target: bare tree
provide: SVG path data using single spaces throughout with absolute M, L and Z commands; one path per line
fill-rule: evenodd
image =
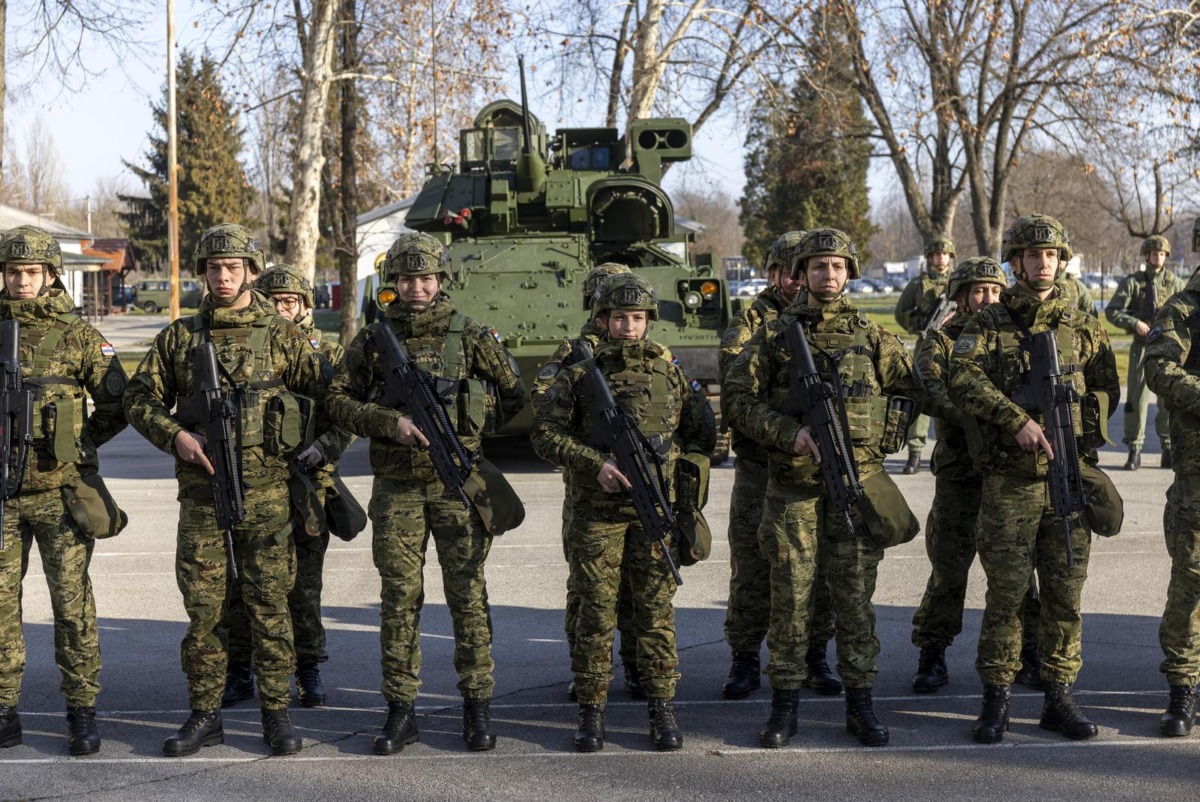
M 69 197 L 69 190 L 63 177 L 64 169 L 52 132 L 40 114 L 34 118 L 26 132 L 23 165 L 21 169 L 24 186 L 24 200 L 32 213 L 42 215 L 64 216 Z
M 697 236 L 693 249 L 694 253 L 708 253 L 721 257 L 741 255 L 745 238 L 738 217 L 738 209 L 735 200 L 722 190 L 688 187 L 673 193 L 675 210 L 681 216 L 702 224 L 704 228 Z

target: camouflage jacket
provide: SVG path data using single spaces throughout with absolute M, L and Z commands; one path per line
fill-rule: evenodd
M 907 333 L 920 334 L 938 305 L 942 296 L 947 291 L 949 271 L 936 276 L 927 272 L 909 281 L 903 290 L 894 311 L 895 319 Z
M 1200 348 L 1195 347 L 1200 340 L 1200 270 L 1191 277 L 1184 289 L 1166 301 L 1146 338 L 1145 373 L 1147 384 L 1158 396 L 1160 401 L 1170 412 L 1171 449 L 1174 469 L 1178 475 L 1200 474 Z
M 328 371 L 324 359 L 297 325 L 278 316 L 266 295 L 253 291 L 250 305 L 241 309 L 215 306 L 207 296 L 201 303 L 197 315 L 176 320 L 158 334 L 136 371 L 125 394 L 125 410 L 131 424 L 155 447 L 172 454 L 176 436 L 183 430 L 202 432 L 201 422 L 193 419 L 193 363 L 188 350 L 202 342 L 206 325 L 222 369 L 222 385 L 228 389 L 230 378 L 237 382 L 237 393 L 241 398 L 242 469 L 246 483 L 251 489 L 283 484 L 302 442 L 289 437 L 298 413 L 285 401 L 300 396 L 311 400 L 314 432 L 322 435 L 330 423 L 324 410 Z M 180 483 L 180 496 L 210 487 L 210 479 L 204 468 L 176 459 L 176 475 Z M 251 344 L 261 339 L 263 345 L 258 353 Z
M 632 503 L 626 494 L 605 494 L 595 477 L 611 455 L 594 440 L 592 416 L 580 382 L 583 374 L 597 364 L 619 406 L 627 412 L 664 460 L 664 476 L 670 485 L 674 485 L 674 463 L 681 453 L 710 454 L 716 437 L 711 417 L 703 421 L 701 412 L 708 404 L 676 364 L 664 358 L 664 347 L 650 340 L 616 341 L 603 338 L 593 357 L 560 372 L 549 390 L 540 398 L 529 437 L 538 456 L 571 472 L 568 483 L 575 498 L 584 497 L 621 507 Z
M 541 397 L 550 387 L 561 370 L 571 366 L 574 362 L 571 357 L 572 353 L 581 341 L 594 351 L 601 339 L 602 331 L 591 319 L 582 326 L 578 337 L 564 341 L 541 368 L 532 385 L 530 401 L 535 407 Z
M 1101 408 L 1110 416 L 1115 410 L 1121 394 L 1115 359 L 1108 336 L 1096 318 L 1082 314 L 1056 293 L 1043 302 L 1018 285 L 1005 288 L 1000 299 L 972 317 L 953 347 L 950 362 L 949 394 L 952 401 L 979 420 L 984 440 L 983 468 L 1034 478 L 1047 476 L 1046 452 L 1022 452 L 1014 437 L 1031 418 L 1044 426 L 1040 413 L 1025 398 L 1028 362 L 1019 345 L 1024 336 L 1019 321 L 1033 334 L 1056 330 L 1060 365 L 1081 395 L 1096 393 Z M 1083 419 L 1080 404 L 1075 403 L 1073 413 L 1077 438 L 1082 435 Z M 1099 443 L 1079 443 L 1080 455 Z M 1102 421 L 1091 421 L 1092 428 L 1101 426 Z
M 1137 322 L 1144 322 L 1150 326 L 1155 320 L 1158 312 L 1169 298 L 1183 289 L 1183 281 L 1171 270 L 1162 267 L 1152 280 L 1147 272 L 1139 271 L 1126 276 L 1122 281 L 1105 309 L 1106 316 L 1111 323 L 1134 335 L 1135 341 L 1140 342 L 1144 339 L 1135 333 Z
M 1081 312 L 1098 318 L 1093 299 L 1089 290 L 1082 280 L 1071 275 L 1064 273 L 1055 281 L 1055 286 L 1066 302 Z
M 786 330 L 796 318 L 803 323 L 821 378 L 832 381 L 831 361 L 836 361 L 838 378 L 847 393 L 845 403 L 855 455 L 862 476 L 882 469 L 882 440 L 889 395 L 902 395 L 919 402 L 922 389 L 908 351 L 897 337 L 865 319 L 845 296 L 820 308 L 807 307 L 808 294 L 804 291 L 781 316 L 758 330 L 729 368 L 723 388 L 728 397 L 731 425 L 767 448 L 769 475 L 774 479 L 813 495 L 823 489 L 818 467 L 809 458 L 794 454 L 794 443 L 800 428 L 810 422 L 788 411 L 794 402 L 790 392 L 792 354 L 784 339 Z
M 449 392 L 454 400 L 450 417 L 461 440 L 468 449 L 479 452 L 483 433 L 501 427 L 525 406 L 525 389 L 515 362 L 493 330 L 458 312 L 450 298 L 443 293 L 431 307 L 413 313 L 397 302 L 387 308 L 384 319 L 362 329 L 348 348 L 329 389 L 329 410 L 335 424 L 348 432 L 371 439 L 369 454 L 374 475 L 401 480 L 436 481 L 437 475 L 427 451 L 416 445 L 403 445 L 395 440 L 397 423 L 405 410 L 384 406 L 384 368 L 374 347 L 368 347 L 372 333 L 380 326 L 389 325 L 416 365 L 454 387 Z M 458 339 L 458 354 L 444 353 L 448 339 Z
M 337 464 L 344 452 L 356 439 L 354 435 L 337 427 L 330 427 L 325 433 L 316 438 L 314 443 L 319 449 L 326 463 L 314 471 L 314 481 L 323 486 L 332 486 L 337 470 Z M 334 376 L 337 366 L 341 364 L 346 350 L 338 343 L 324 340 L 310 313 L 296 322 L 312 344 L 322 355 L 326 364 L 324 368 L 328 383 Z
M 936 442 L 931 461 L 931 470 L 934 474 L 964 479 L 977 477 L 969 452 L 964 425 L 968 422 L 965 413 L 950 400 L 947 387 L 950 358 L 953 346 L 972 315 L 960 310 L 939 330 L 924 338 L 917 351 L 916 362 L 924 389 L 923 402 L 924 411 L 935 419 Z
M 121 400 L 128 380 L 113 348 L 93 325 L 73 314 L 74 304 L 64 290 L 52 289 L 39 297 L 17 301 L 0 292 L 0 320 L 16 320 L 20 328 L 19 353 L 23 378 L 36 387 L 33 414 L 34 439 L 23 482 L 23 490 L 46 490 L 74 483 L 81 471 L 94 473 L 98 468 L 97 450 L 127 426 Z M 90 415 L 85 408 L 90 395 L 93 406 Z
M 757 330 L 777 317 L 789 305 L 776 287 L 768 287 L 759 293 L 752 304 L 734 318 L 722 336 L 718 353 L 718 381 L 723 385 L 730 366 Z M 765 465 L 768 458 L 767 450 L 751 438 L 744 435 L 734 427 L 729 427 L 729 413 L 726 396 L 723 392 L 721 401 L 723 422 L 731 431 L 731 448 L 739 458 Z

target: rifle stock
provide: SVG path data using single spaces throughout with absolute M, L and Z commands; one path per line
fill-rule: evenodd
M 223 389 L 220 379 L 220 372 L 214 345 L 209 341 L 194 347 L 190 356 L 193 371 L 192 392 L 198 398 L 201 411 L 206 454 L 214 469 L 211 479 L 215 518 L 224 535 L 227 557 L 232 577 L 236 579 L 238 574 L 232 535 L 232 528 L 243 521 L 246 515 L 245 495 L 240 448 L 241 422 L 240 406 L 233 396 L 233 392 Z
M 682 585 L 682 578 L 670 552 L 666 537 L 671 534 L 678 543 L 683 539 L 674 512 L 666 496 L 666 484 L 659 455 L 650 445 L 628 413 L 617 404 L 599 367 L 594 362 L 583 374 L 582 383 L 595 429 L 602 447 L 611 451 L 618 468 L 631 484 L 630 493 L 639 520 L 646 535 L 660 546 L 666 564 L 676 585 Z

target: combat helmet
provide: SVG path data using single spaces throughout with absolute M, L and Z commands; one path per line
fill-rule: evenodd
M 238 224 L 224 223 L 207 229 L 200 237 L 194 248 L 194 270 L 197 275 L 205 275 L 208 258 L 244 258 L 253 275 L 261 274 L 265 267 L 265 258 L 261 244 L 248 228 Z
M 792 256 L 791 275 L 796 279 L 806 268 L 808 259 L 813 256 L 826 255 L 840 256 L 846 259 L 849 279 L 858 279 L 861 275 L 855 244 L 846 233 L 832 228 L 820 228 L 806 232 L 794 249 Z
M 1003 288 L 1008 287 L 1008 280 L 1000 263 L 989 257 L 971 257 L 960 263 L 951 274 L 948 280 L 948 297 L 952 299 L 972 284 L 977 283 L 987 283 L 996 284 Z
M 443 281 L 449 280 L 452 267 L 450 255 L 444 245 L 437 239 L 425 233 L 411 232 L 402 235 L 396 239 L 388 250 L 382 266 L 382 281 L 388 285 L 393 284 L 401 276 L 416 276 L 440 274 Z
M 807 232 L 800 230 L 787 232 L 777 238 L 771 245 L 765 264 L 765 271 L 769 271 L 775 268 L 790 270 L 793 253 Z
M 284 264 L 277 264 L 268 269 L 260 275 L 255 284 L 256 288 L 270 295 L 288 293 L 300 296 L 311 310 L 315 305 L 314 300 L 314 293 L 312 285 L 302 271 L 293 266 Z
M 1171 255 L 1171 247 L 1167 238 L 1161 235 L 1153 235 L 1144 239 L 1139 253 L 1144 256 L 1157 251 L 1164 251 L 1168 257 Z
M 595 296 L 594 310 L 597 314 L 615 309 L 628 310 L 645 310 L 648 314 L 648 320 L 659 320 L 658 302 L 657 295 L 649 282 L 641 276 L 629 272 L 612 275 L 602 279 Z
M 1027 248 L 1058 248 L 1060 262 L 1064 265 L 1071 259 L 1072 253 L 1067 232 L 1057 220 L 1049 216 L 1037 214 L 1019 216 L 1004 233 L 1002 247 L 1002 261 L 1009 262 Z
M 956 256 L 955 247 L 952 240 L 948 236 L 940 235 L 929 238 L 925 243 L 924 254 L 927 257 L 937 253 L 948 253 L 953 260 Z
M 583 306 L 585 310 L 593 309 L 596 294 L 602 280 L 608 276 L 632 272 L 629 267 L 613 262 L 607 262 L 595 266 L 586 274 L 583 284 Z
M 47 264 L 56 275 L 62 272 L 62 252 L 59 243 L 49 232 L 36 226 L 22 225 L 9 230 L 0 237 L 0 264 Z

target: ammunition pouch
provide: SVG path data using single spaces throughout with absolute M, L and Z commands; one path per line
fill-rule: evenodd
M 315 419 L 312 400 L 304 396 L 285 391 L 267 400 L 262 415 L 262 443 L 265 455 L 291 457 L 314 441 Z M 247 445 L 245 428 L 243 430 L 243 445 Z M 258 392 L 249 389 L 248 394 Z M 263 406 L 260 401 L 255 408 Z
M 320 493 L 308 475 L 301 470 L 293 468 L 289 475 L 288 484 L 293 531 L 297 540 L 317 537 L 322 533 L 325 520 L 325 512 Z
M 676 516 L 677 525 L 682 538 L 678 551 L 679 561 L 682 566 L 691 566 L 710 557 L 712 546 L 712 534 L 708 522 L 700 509 L 679 511 Z
M 351 541 L 366 528 L 368 521 L 367 513 L 344 483 L 340 476 L 336 476 L 333 487 L 326 490 L 325 509 L 325 517 L 326 525 L 331 534 L 345 541 Z
M 106 487 L 101 476 L 97 473 L 80 474 L 75 484 L 62 486 L 61 491 L 65 507 L 81 533 L 89 538 L 98 539 L 113 537 L 120 533 L 128 523 L 128 515 L 120 509 Z
M 1123 523 L 1124 512 L 1123 501 L 1110 477 L 1102 470 L 1096 466 L 1083 463 L 1080 469 L 1081 476 L 1087 500 L 1083 512 L 1083 520 L 1090 530 L 1103 537 L 1112 537 L 1119 533 Z
M 32 402 L 37 410 L 34 420 L 36 442 L 41 452 L 48 454 L 61 464 L 76 464 L 80 458 L 78 440 L 81 436 L 86 415 L 79 382 L 72 379 L 47 377 L 27 380 L 32 390 Z M 48 473 L 56 470 L 57 466 L 39 464 L 38 469 Z
M 690 566 L 709 557 L 712 549 L 712 532 L 702 510 L 703 506 L 707 503 L 710 467 L 710 460 L 702 454 L 690 453 L 681 456 L 675 463 L 675 505 L 676 519 L 682 539 L 678 551 L 681 565 Z
M 886 397 L 886 409 L 880 447 L 881 452 L 885 455 L 896 453 L 906 444 L 909 428 L 915 416 L 916 404 L 912 399 L 897 395 Z
M 1100 448 L 1107 443 L 1111 443 L 1107 429 L 1108 411 L 1108 394 L 1086 393 L 1081 399 L 1082 450 L 1087 451 Z
M 502 472 L 486 459 L 481 458 L 473 471 L 463 484 L 463 489 L 481 520 L 487 533 L 494 537 L 516 528 L 522 523 L 525 517 L 525 509 L 519 497 Z
M 858 508 L 869 537 L 879 547 L 888 548 L 910 542 L 920 530 L 919 521 L 912 512 L 899 488 L 885 471 L 881 470 L 861 480 L 865 497 Z

